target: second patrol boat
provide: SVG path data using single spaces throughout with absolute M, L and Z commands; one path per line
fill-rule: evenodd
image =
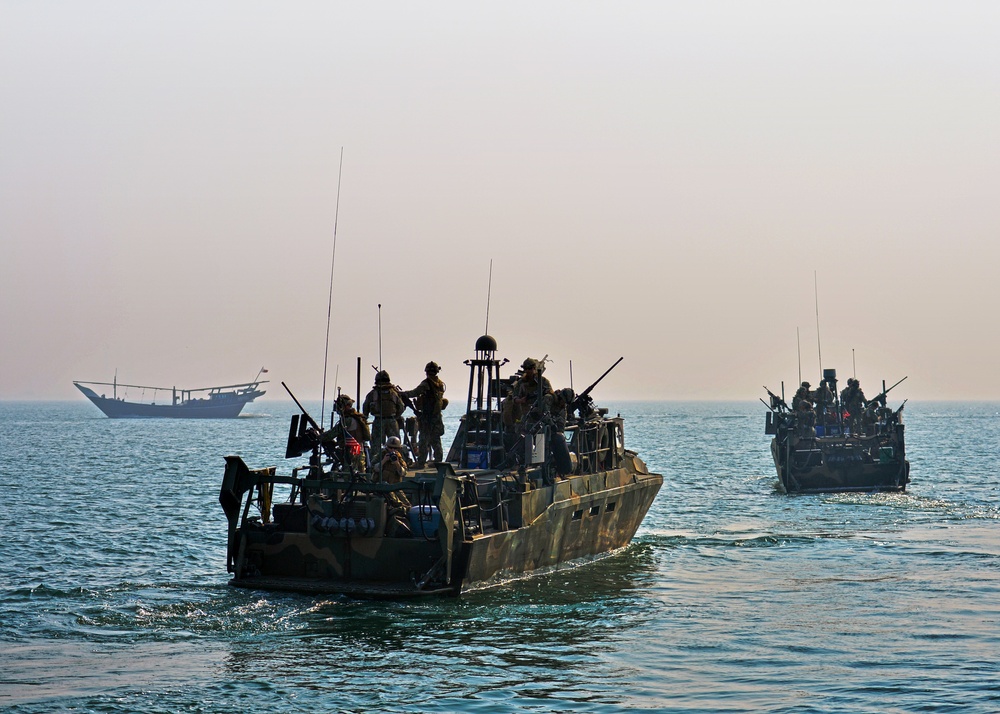
M 290 476 L 277 475 L 275 468 L 250 470 L 238 456 L 228 457 L 219 500 L 228 520 L 228 569 L 233 575 L 231 584 L 238 587 L 390 598 L 439 594 L 451 595 L 602 556 L 627 545 L 639 527 L 662 484 L 662 475 L 651 473 L 636 453 L 625 447 L 623 419 L 594 408 L 588 394 L 596 382 L 568 405 L 580 415 L 564 424 L 543 403 L 541 392 L 516 431 L 504 424 L 501 401 L 510 392 L 510 380 L 501 380 L 496 340 L 486 334 L 477 340 L 474 358 L 466 361 L 471 373 L 466 409 L 446 461 L 412 472 L 395 484 L 355 468 L 356 458 L 324 455 L 314 446 L 309 464 L 294 468 Z M 308 439 L 310 418 L 304 413 L 293 416 L 285 456 L 297 456 Z M 275 487 L 289 487 L 288 499 L 272 505 Z
M 870 400 L 865 399 L 855 379 L 842 396 L 836 392 L 836 369 L 824 369 L 820 390 L 813 392 L 804 381 L 790 408 L 782 398 L 768 390 L 769 398 L 765 434 L 772 435 L 771 450 L 781 490 L 787 493 L 798 493 L 904 491 L 909 481 L 910 466 L 906 454 L 902 413 L 905 401 L 895 410 L 887 406 L 887 393 L 907 377 L 886 389 Z

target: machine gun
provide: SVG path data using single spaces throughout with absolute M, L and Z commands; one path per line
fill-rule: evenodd
M 621 357 L 596 380 L 582 392 L 576 396 L 574 400 L 567 406 L 567 413 L 571 415 L 574 410 L 580 410 L 581 418 L 586 418 L 592 414 L 594 410 L 592 405 L 593 401 L 589 395 L 594 388 L 625 358 Z
M 281 383 L 300 410 L 301 414 L 294 414 L 291 418 L 288 439 L 286 446 L 285 458 L 294 458 L 300 456 L 304 453 L 316 449 L 319 442 L 316 435 L 322 431 L 320 427 L 304 408 L 284 382 Z M 310 433 L 310 427 L 316 433 Z
M 770 391 L 766 386 L 763 387 L 768 394 L 770 399 L 770 404 L 764 403 L 773 411 L 792 411 L 784 400 L 784 399 Z
M 879 404 L 884 407 L 886 404 L 886 397 L 889 392 L 909 377 L 905 375 L 903 378 L 887 389 L 884 388 L 884 381 L 883 384 L 883 391 L 873 398 L 867 400 L 866 410 L 871 409 L 874 405 Z

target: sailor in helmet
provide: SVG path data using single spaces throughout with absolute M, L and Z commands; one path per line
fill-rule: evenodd
M 792 409 L 796 411 L 800 411 L 800 402 L 808 402 L 808 408 L 812 409 L 813 406 L 814 396 L 810 389 L 810 383 L 806 381 L 803 381 L 793 397 L 792 404 Z
M 542 375 L 542 370 L 538 361 L 532 358 L 527 358 L 522 364 L 522 375 L 513 388 L 513 395 L 516 402 L 523 410 L 527 411 L 537 402 L 546 395 L 550 395 L 553 391 L 549 380 Z
M 334 402 L 334 410 L 331 416 L 332 427 L 321 435 L 321 442 L 328 454 L 332 448 L 337 451 L 339 460 L 351 462 L 355 471 L 365 471 L 366 454 L 370 437 L 370 431 L 364 416 L 354 408 L 354 401 L 347 393 L 341 393 Z
M 363 413 L 366 420 L 370 415 L 373 419 L 371 430 L 371 442 L 373 450 L 381 449 L 389 437 L 394 436 L 398 437 L 401 419 L 405 406 L 392 382 L 388 373 L 383 370 L 377 373 L 373 389 L 367 394 L 363 407 Z
M 380 460 L 375 469 L 376 473 L 384 483 L 398 483 L 406 476 L 409 463 L 406 454 L 406 450 L 398 436 L 390 436 L 387 441 Z
M 441 368 L 436 362 L 432 361 L 425 365 L 425 379 L 414 389 L 403 393 L 404 396 L 415 399 L 418 429 L 418 439 L 416 468 L 424 468 L 429 456 L 436 463 L 444 460 L 441 438 L 444 433 L 442 411 L 448 403 L 443 397 L 446 387 L 438 375 Z

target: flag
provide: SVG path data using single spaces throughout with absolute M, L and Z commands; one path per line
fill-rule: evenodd
M 262 367 L 261 369 L 261 373 L 268 373 L 268 371 L 267 369 Z
M 353 457 L 357 457 L 362 453 L 362 449 L 361 445 L 354 437 L 347 433 L 346 438 L 346 448 L 349 454 Z

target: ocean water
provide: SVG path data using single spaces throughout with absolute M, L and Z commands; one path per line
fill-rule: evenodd
M 282 457 L 292 403 L 260 402 L 235 421 L 109 420 L 84 400 L 62 403 L 0 403 L 0 485 L 7 500 L 0 522 L 0 709 L 12 712 L 627 712 L 997 712 L 1000 704 L 1000 403 L 908 403 L 905 412 L 912 482 L 907 494 L 788 496 L 777 493 L 760 403 L 602 403 L 626 418 L 626 441 L 666 482 L 631 547 L 599 562 L 453 599 L 377 603 L 238 590 L 227 586 L 224 518 L 217 499 L 226 454 L 239 454 L 252 466 L 292 467 Z

